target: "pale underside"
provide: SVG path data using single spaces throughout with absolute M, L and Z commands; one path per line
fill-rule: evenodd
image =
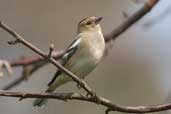
M 100 61 L 103 56 L 104 51 L 105 47 L 105 44 L 103 36 L 101 33 L 81 33 L 77 36 L 79 40 L 79 46 L 75 53 L 73 55 L 67 62 L 65 65 L 65 68 L 69 69 L 73 73 L 81 78 L 83 78 L 89 74 L 97 65 Z M 50 87 L 48 91 L 52 91 L 59 86 L 69 81 L 71 81 L 71 78 L 63 73 L 61 73 L 53 83 Z M 85 37 L 87 38 L 84 38 Z M 90 48 L 87 48 L 88 47 Z

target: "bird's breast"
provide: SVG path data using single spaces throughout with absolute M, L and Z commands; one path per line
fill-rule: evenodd
M 79 76 L 83 77 L 85 76 L 93 70 L 97 65 L 100 61 L 103 56 L 104 51 L 105 47 L 105 43 L 103 37 L 104 36 L 96 35 L 98 36 L 91 35 L 93 36 L 89 36 L 86 38 L 81 39 L 79 46 L 72 58 L 70 59 L 66 65 L 66 68 L 70 69 L 72 72 Z
M 103 55 L 105 48 L 105 44 L 104 39 L 102 35 L 103 34 L 92 34 L 94 35 L 90 35 L 89 37 L 82 39 L 82 43 L 81 41 L 82 45 L 81 43 L 80 48 L 82 51 L 83 58 L 87 58 L 95 62 L 101 61 L 100 60 L 103 56 Z

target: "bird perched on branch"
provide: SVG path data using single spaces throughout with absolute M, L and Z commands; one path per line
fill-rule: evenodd
M 74 40 L 69 46 L 66 51 L 61 60 L 62 62 L 61 64 L 66 68 L 72 72 L 80 78 L 83 78 L 89 74 L 98 64 L 101 60 L 103 56 L 105 48 L 105 43 L 103 35 L 101 30 L 100 23 L 101 19 L 102 21 L 102 17 L 89 17 L 82 20 L 78 23 L 77 34 L 77 35 Z M 70 81 L 72 81 L 72 79 L 64 73 L 62 71 L 58 70 L 53 78 L 49 83 L 46 92 L 52 92 L 57 88 L 66 83 Z M 33 105 L 39 107 L 45 104 L 47 100 L 48 99 L 46 99 L 39 98 L 34 101 Z

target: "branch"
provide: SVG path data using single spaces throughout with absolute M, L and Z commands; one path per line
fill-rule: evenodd
M 134 14 L 128 18 L 115 29 L 111 32 L 107 34 L 104 35 L 104 36 L 106 43 L 107 43 L 112 40 L 115 40 L 120 35 L 124 32 L 135 23 L 138 21 L 152 9 L 159 0 L 147 0 L 149 1 L 145 3 L 143 7 Z M 35 57 L 31 57 L 25 58 L 21 60 L 14 60 L 10 62 L 11 66 L 14 67 L 26 65 L 28 65 L 32 64 L 36 62 L 42 61 L 46 60 L 44 58 L 37 56 L 33 56 Z M 60 59 L 61 57 L 64 53 L 65 52 L 61 50 L 57 50 L 51 55 L 56 59 Z
M 131 16 L 126 19 L 128 20 L 126 20 L 119 26 L 110 33 L 109 33 L 105 35 L 104 34 L 105 40 L 106 42 L 110 42 L 112 40 L 116 40 L 116 37 L 117 39 L 119 35 L 120 35 L 127 30 L 128 30 L 129 26 L 130 27 L 138 21 L 150 11 L 151 11 L 152 8 L 157 4 L 159 0 L 148 0 L 141 9 L 136 12 L 136 13 Z
M 144 6 L 133 15 L 128 18 L 119 26 L 111 32 L 107 34 L 104 35 L 104 36 L 106 43 L 110 43 L 109 42 L 116 39 L 120 35 L 124 32 L 135 23 L 139 20 L 150 11 L 159 0 L 148 0 Z M 38 66 L 41 67 L 45 65 L 49 61 L 45 61 L 45 59 L 41 57 L 37 56 L 35 57 L 29 57 L 19 60 L 14 60 L 10 62 L 8 63 L 10 63 L 12 67 L 19 67 L 19 66 L 23 67 L 24 65 L 28 65 L 41 62 L 42 62 L 46 63 L 41 65 L 42 66 Z M 2 88 L 5 90 L 11 89 L 12 88 L 19 84 L 24 80 L 25 80 L 26 76 L 22 75 L 22 76 L 12 82 L 8 84 L 4 87 Z M 64 53 L 64 51 L 54 51 L 54 55 L 53 53 L 52 55 L 56 60 L 60 58 Z
M 25 39 L 2 22 L 0 22 L 0 27 L 10 34 L 11 35 L 16 39 L 15 41 L 11 41 L 8 43 L 12 44 L 21 43 L 33 51 L 41 56 L 42 57 L 36 57 L 29 60 L 31 61 L 24 62 L 22 61 L 18 62 L 18 64 L 14 62 L 13 65 L 14 66 L 24 66 L 23 64 L 29 65 L 35 62 L 42 61 L 47 61 L 49 62 L 58 68 L 69 76 L 77 83 L 81 85 L 81 87 L 92 97 L 85 96 L 80 94 L 72 93 L 53 93 L 49 94 L 49 93 L 40 94 L 30 93 L 10 92 L 6 92 L 4 91 L 0 92 L 0 96 L 20 97 L 21 98 L 47 98 L 65 100 L 80 100 L 94 103 L 103 105 L 104 106 L 107 108 L 106 113 L 106 114 L 111 111 L 116 111 L 128 113 L 143 113 L 156 112 L 171 109 L 171 104 L 167 104 L 154 106 L 144 107 L 146 106 L 129 107 L 116 105 L 111 103 L 110 101 L 106 99 L 95 95 L 95 94 L 92 90 L 86 83 L 85 81 L 78 78 L 78 77 L 58 63 L 53 56 L 48 56 L 51 55 L 53 55 L 52 51 L 49 55 L 43 52 L 43 51 L 33 45 L 27 41 Z M 135 23 L 139 20 L 146 14 L 150 11 L 159 0 L 150 0 L 146 2 L 146 3 L 142 8 L 133 15 L 130 17 L 117 28 L 110 33 L 106 35 L 104 35 L 106 43 L 110 42 L 111 40 L 115 40 L 118 36 L 124 32 Z
M 49 63 L 48 61 L 43 58 L 39 56 L 32 56 L 34 57 L 29 57 L 17 60 L 15 60 L 9 61 L 9 64 L 13 67 L 23 67 L 23 70 L 25 66 L 32 66 L 35 68 L 33 68 L 31 72 L 30 70 L 30 75 L 29 77 L 36 71 L 48 63 Z M 1 88 L 4 90 L 8 90 L 12 88 L 13 88 L 18 85 L 25 80 L 28 79 L 28 76 L 23 74 L 21 76 L 8 84 Z M 65 51 L 61 51 L 55 50 L 54 52 L 53 50 L 52 57 L 56 60 L 60 59 L 63 56 L 64 52 Z
M 112 104 L 109 100 L 102 97 L 98 97 L 98 101 L 96 98 L 92 97 L 88 97 L 78 93 L 32 93 L 16 92 L 12 92 L 0 91 L 0 96 L 12 97 L 16 97 L 20 98 L 20 100 L 27 98 L 41 98 L 56 99 L 65 101 L 70 100 L 76 100 L 89 102 L 102 105 L 103 106 L 111 110 L 108 111 L 116 111 L 126 113 L 149 113 L 162 111 L 171 109 L 171 103 L 161 105 L 149 106 L 138 106 L 134 107 L 128 106 L 123 106 Z
M 9 44 L 14 45 L 12 44 L 20 43 L 22 44 L 36 53 L 47 60 L 52 64 L 58 68 L 68 76 L 74 81 L 80 85 L 81 85 L 81 86 L 89 95 L 94 96 L 95 96 L 93 90 L 87 85 L 85 81 L 81 79 L 70 71 L 62 66 L 59 62 L 56 61 L 53 57 L 49 57 L 48 55 L 38 48 L 26 40 L 20 35 L 14 31 L 9 27 L 1 21 L 0 23 L 0 27 L 14 37 L 16 40 L 13 41 L 9 41 Z
M 24 58 L 22 59 L 9 61 L 10 65 L 13 67 L 18 67 L 28 65 L 34 64 L 39 62 L 43 62 L 41 61 L 48 63 L 48 61 L 44 60 L 46 59 L 39 56 L 33 56 L 31 57 Z M 63 56 L 64 52 L 65 51 L 60 50 L 62 51 L 58 50 L 55 50 L 54 52 L 53 50 L 52 57 L 57 60 L 61 58 Z

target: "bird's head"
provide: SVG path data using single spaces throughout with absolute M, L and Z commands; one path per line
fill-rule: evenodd
M 100 22 L 102 19 L 102 17 L 97 17 L 91 16 L 93 17 L 89 17 L 82 20 L 78 23 L 78 31 L 77 29 L 78 33 L 85 32 L 101 32 Z

